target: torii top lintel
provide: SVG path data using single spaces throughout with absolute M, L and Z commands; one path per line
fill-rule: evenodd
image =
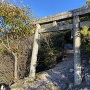
M 86 5 L 87 6 L 80 7 L 82 8 L 75 9 L 70 11 L 57 14 L 50 16 L 49 16 L 42 18 L 34 20 L 33 19 L 33 24 L 42 24 L 49 23 L 55 21 L 65 20 L 66 19 L 73 18 L 73 16 L 78 15 L 78 16 L 82 16 L 87 14 L 90 13 L 90 7 Z

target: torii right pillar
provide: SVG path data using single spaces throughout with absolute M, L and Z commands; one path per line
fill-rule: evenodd
M 82 80 L 81 75 L 81 63 L 80 50 L 80 43 L 81 45 L 80 39 L 80 35 L 79 22 L 79 16 L 78 15 L 74 15 L 73 18 L 73 26 L 74 34 L 73 32 L 74 36 L 73 40 L 74 48 L 74 84 L 77 85 L 81 84 Z

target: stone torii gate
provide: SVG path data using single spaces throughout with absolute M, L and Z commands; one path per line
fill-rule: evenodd
M 80 22 L 79 18 L 82 16 L 84 16 L 90 13 L 90 8 L 87 4 L 87 6 L 84 6 L 84 7 L 73 10 L 66 12 L 61 13 L 51 16 L 46 17 L 39 19 L 34 20 L 33 23 L 34 24 L 36 25 L 35 35 L 34 37 L 34 41 L 32 55 L 31 60 L 30 71 L 29 78 L 34 80 L 35 79 L 36 67 L 37 58 L 38 52 L 38 47 L 39 33 L 54 31 L 57 29 L 60 30 L 64 30 L 73 29 L 73 35 L 74 51 L 74 81 L 75 85 L 77 85 L 81 84 L 82 80 L 81 73 L 81 64 L 80 49 L 80 43 L 81 45 L 80 38 L 80 30 L 79 28 L 85 25 L 88 26 L 90 26 L 90 21 L 88 21 Z M 59 21 L 66 20 L 68 19 L 73 19 L 73 24 L 70 24 L 57 27 L 57 22 Z M 45 28 L 41 28 L 42 23 L 43 24 L 47 24 L 48 23 L 53 23 L 53 28 L 50 29 L 52 30 L 46 30 Z

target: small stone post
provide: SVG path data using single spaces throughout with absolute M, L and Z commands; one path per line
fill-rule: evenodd
M 38 48 L 38 42 L 39 36 L 38 32 L 40 28 L 41 28 L 39 24 L 36 24 L 36 29 L 34 39 L 33 47 L 31 60 L 30 71 L 30 72 L 29 76 L 30 80 L 34 80 L 35 79 L 36 67 L 37 62 Z
M 57 26 L 57 22 L 55 20 L 53 23 L 53 26 Z
M 73 40 L 74 48 L 74 81 L 75 85 L 77 85 L 81 84 L 82 80 L 81 75 L 81 64 L 80 51 L 80 46 L 81 42 L 80 41 L 80 37 L 79 24 L 79 15 L 78 17 L 77 15 L 73 17 L 73 24 L 74 36 Z
M 58 30 L 57 26 L 57 22 L 55 21 L 53 21 L 53 26 L 54 30 Z

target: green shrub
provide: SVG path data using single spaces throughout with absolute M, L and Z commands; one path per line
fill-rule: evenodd
M 86 51 L 90 52 L 90 34 L 89 27 L 87 26 L 83 26 L 81 32 L 81 37 L 82 45 Z
M 45 34 L 41 35 L 41 38 L 39 48 L 38 59 L 37 72 L 45 70 L 51 68 L 57 64 L 57 62 L 61 62 L 62 61 L 61 57 L 62 59 L 62 54 L 64 43 L 64 33 L 57 32 L 55 33 L 56 32 L 48 34 L 43 35 Z
M 88 53 L 90 53 L 90 27 L 86 26 L 83 26 L 81 32 L 81 36 L 82 46 L 84 50 Z M 90 57 L 88 57 L 89 59 L 90 61 Z

